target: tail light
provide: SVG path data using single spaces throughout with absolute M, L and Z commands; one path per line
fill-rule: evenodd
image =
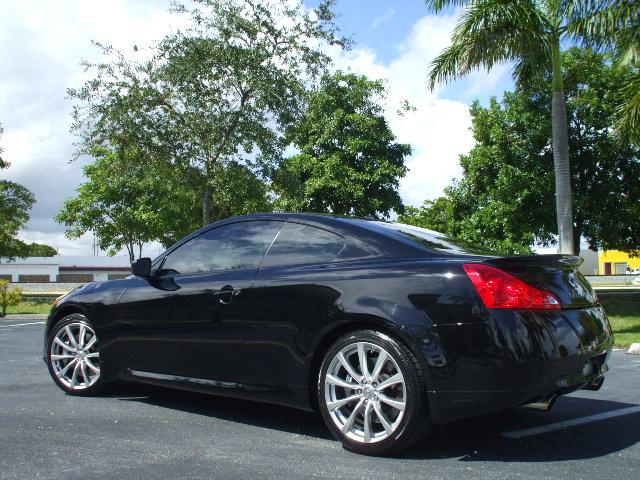
M 531 286 L 512 275 L 497 268 L 481 264 L 464 264 L 463 267 L 487 308 L 502 309 L 554 310 L 562 309 L 557 297 L 551 293 Z

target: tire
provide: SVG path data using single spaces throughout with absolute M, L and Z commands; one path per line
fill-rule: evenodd
M 47 363 L 49 372 L 54 381 L 62 390 L 71 395 L 86 396 L 96 395 L 105 391 L 108 384 L 100 373 L 99 340 L 89 319 L 82 314 L 74 313 L 65 317 L 53 326 L 49 335 L 47 345 Z
M 356 453 L 368 455 L 386 455 L 406 449 L 421 441 L 432 427 L 428 409 L 427 388 L 423 370 L 417 359 L 403 343 L 383 333 L 373 330 L 362 330 L 347 334 L 337 340 L 326 352 L 320 367 L 317 386 L 318 402 L 323 419 L 334 436 L 341 441 L 345 449 Z M 362 354 L 367 368 L 366 377 L 362 375 Z

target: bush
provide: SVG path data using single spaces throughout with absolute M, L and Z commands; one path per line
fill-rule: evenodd
M 0 280 L 0 317 L 5 317 L 6 315 L 7 307 L 12 306 L 16 306 L 21 302 L 22 298 L 22 292 L 20 288 L 9 288 L 10 282 L 6 280 Z

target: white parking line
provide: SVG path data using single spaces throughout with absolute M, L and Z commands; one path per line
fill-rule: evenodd
M 503 438 L 504 437 L 517 439 L 572 427 L 584 424 L 603 420 L 615 417 L 627 415 L 635 413 L 640 413 L 640 404 L 632 407 L 616 410 L 560 422 L 554 423 L 547 425 L 520 430 L 502 433 Z
M 23 323 L 18 324 L 4 325 L 0 325 L 0 328 L 6 328 L 19 326 L 30 325 L 44 324 L 47 322 L 43 321 L 39 321 L 35 322 Z

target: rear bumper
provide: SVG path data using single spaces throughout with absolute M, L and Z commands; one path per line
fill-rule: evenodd
M 490 311 L 485 322 L 436 327 L 441 346 L 441 359 L 429 366 L 434 387 L 430 394 L 430 406 L 434 423 L 444 423 L 458 418 L 499 411 L 584 388 L 599 389 L 608 368 L 607 363 L 613 344 L 610 326 L 603 310 L 600 306 L 584 309 L 543 312 L 496 310 Z

